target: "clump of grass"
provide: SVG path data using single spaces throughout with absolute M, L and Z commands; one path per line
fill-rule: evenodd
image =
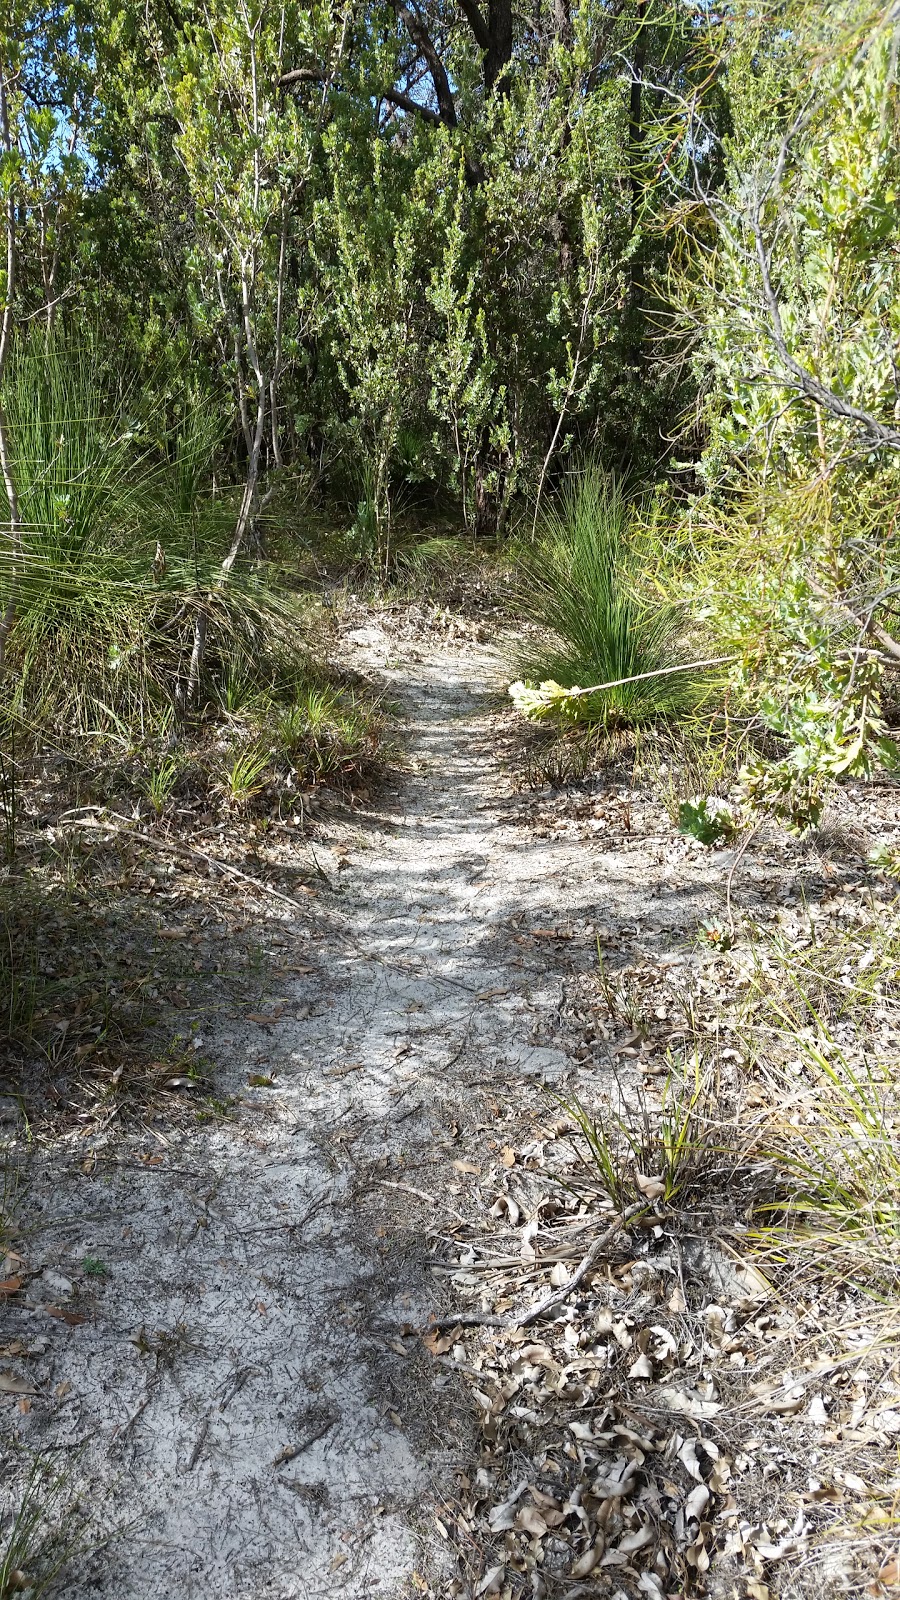
M 900 930 L 894 916 L 882 910 L 872 930 L 828 933 L 807 948 L 794 947 L 782 936 L 757 941 L 746 1014 L 757 1100 L 763 1103 L 753 1125 L 750 1155 L 770 1168 L 772 1191 L 754 1207 L 756 1244 L 778 1260 L 810 1259 L 817 1271 L 895 1300 L 900 1299 L 900 1068 L 883 1029 L 888 1017 L 896 1024 L 900 992 Z
M 251 663 L 257 685 L 290 668 L 304 650 L 302 620 L 296 602 L 253 571 L 235 571 L 222 583 L 220 564 L 232 517 L 228 501 L 208 494 L 205 484 L 216 434 L 209 406 L 195 405 L 165 452 L 153 451 L 128 411 L 146 409 L 147 396 L 122 394 L 104 380 L 101 354 L 89 346 L 32 338 L 15 348 L 3 388 L 23 523 L 23 557 L 0 548 L 0 603 L 16 602 L 7 676 L 13 710 L 26 726 L 50 725 L 58 739 L 67 733 L 112 739 L 124 747 L 159 730 L 168 719 L 228 698 L 235 660 Z M 206 618 L 207 639 L 201 692 L 187 708 L 185 691 L 198 611 Z
M 620 1211 L 641 1200 L 672 1206 L 696 1182 L 708 1151 L 706 1114 L 714 1097 L 711 1076 L 696 1054 L 687 1075 L 673 1070 L 668 1074 L 660 1105 L 651 1107 L 641 1095 L 620 1095 L 620 1108 L 591 1112 L 576 1098 L 558 1100 L 574 1125 L 583 1163 L 594 1173 L 606 1195 Z
M 150 769 L 144 784 L 144 794 L 149 801 L 157 817 L 161 816 L 174 791 L 182 770 L 182 762 L 175 756 L 169 756 Z
M 543 637 L 520 654 L 518 668 L 528 682 L 552 683 L 566 690 L 610 683 L 619 685 L 565 704 L 563 713 L 610 727 L 635 727 L 660 719 L 685 715 L 708 693 L 708 683 L 689 673 L 667 672 L 681 660 L 687 621 L 683 607 L 650 594 L 643 569 L 644 549 L 637 511 L 621 481 L 605 473 L 596 463 L 589 462 L 571 480 L 542 518 L 537 545 L 525 560 L 522 606 Z
M 332 687 L 306 686 L 298 689 L 292 701 L 280 714 L 277 727 L 278 745 L 301 776 L 308 781 L 324 781 L 347 778 L 360 771 L 375 756 L 381 732 L 381 719 L 375 709 Z
M 228 804 L 238 809 L 246 809 L 265 787 L 270 775 L 270 757 L 268 752 L 252 746 L 232 753 L 221 770 L 215 787 Z
M 900 1296 L 900 1090 L 894 1070 L 886 1062 L 859 1063 L 824 1033 L 819 1039 L 796 1041 L 801 1080 L 779 1065 L 769 1065 L 766 1074 L 771 1104 L 755 1140 L 757 1152 L 771 1162 L 777 1173 L 775 1196 L 757 1207 L 755 1241 L 775 1258 L 814 1257 L 819 1270 L 894 1297 Z
M 28 1472 L 18 1506 L 0 1535 L 0 1600 L 13 1600 L 24 1593 L 35 1600 L 51 1591 L 62 1573 L 73 1560 L 104 1543 L 92 1538 L 86 1516 L 75 1495 L 73 1466 L 60 1455 L 35 1456 Z

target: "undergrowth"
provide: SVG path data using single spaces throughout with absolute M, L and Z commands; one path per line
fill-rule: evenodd
M 542 515 L 534 548 L 522 550 L 522 606 L 538 635 L 519 655 L 517 665 L 525 681 L 514 698 L 532 716 L 566 717 L 611 728 L 640 726 L 653 721 L 687 715 L 709 696 L 709 682 L 700 675 L 675 670 L 684 658 L 689 619 L 681 605 L 654 592 L 647 582 L 647 544 L 652 535 L 642 524 L 639 508 L 629 500 L 623 483 L 589 460 Z M 596 685 L 610 686 L 575 699 L 561 695 L 549 702 L 530 696 L 533 683 L 548 689 L 584 691 Z
M 810 920 L 807 936 L 790 938 L 783 930 L 751 927 L 731 951 L 719 953 L 723 997 L 715 1021 L 700 1017 L 690 996 L 681 997 L 685 1026 L 669 1049 L 663 1092 L 649 1099 L 632 1089 L 607 1109 L 589 1109 L 575 1100 L 566 1106 L 586 1161 L 606 1195 L 620 1208 L 643 1196 L 694 1222 L 699 1212 L 718 1231 L 758 1257 L 774 1277 L 829 1285 L 883 1308 L 900 1336 L 900 904 L 878 906 L 848 930 Z M 612 1020 L 625 1018 L 641 1032 L 642 1007 L 623 979 L 613 980 L 600 962 L 597 997 Z
M 101 1543 L 92 1531 L 89 1517 L 76 1490 L 76 1464 L 62 1452 L 39 1454 L 32 1459 L 21 1500 L 0 1522 L 0 1600 L 16 1600 L 24 1594 L 34 1600 L 55 1590 L 60 1577 L 75 1559 L 99 1548 Z

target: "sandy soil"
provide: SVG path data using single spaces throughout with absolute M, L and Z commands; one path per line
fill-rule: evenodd
M 688 889 L 652 844 L 535 835 L 519 818 L 496 753 L 503 661 L 489 645 L 402 641 L 373 621 L 346 636 L 359 665 L 387 685 L 404 714 L 408 769 L 368 808 L 336 823 L 317 856 L 331 883 L 302 919 L 286 908 L 265 926 L 266 949 L 281 976 L 263 1022 L 236 1017 L 203 1029 L 203 1051 L 218 1064 L 221 1091 L 241 1094 L 241 1106 L 217 1125 L 71 1139 L 33 1157 L 19 1203 L 29 1249 L 27 1301 L 0 1312 L 4 1370 L 26 1377 L 31 1395 L 0 1395 L 5 1464 L 13 1465 L 12 1439 L 32 1450 L 63 1446 L 109 1544 L 74 1564 L 60 1590 L 71 1600 L 250 1600 L 329 1596 L 400 1600 L 419 1571 L 439 1565 L 429 1510 L 466 1459 L 469 1419 L 456 1379 L 397 1343 L 395 1327 L 424 1320 L 436 1299 L 413 1189 L 451 1207 L 466 1178 L 455 1162 L 480 1161 L 486 1143 L 540 1083 L 561 1086 L 587 1071 L 564 1017 L 568 979 L 592 965 L 596 931 L 624 923 L 664 951 L 721 896 L 721 862 L 693 866 Z M 11 1503 L 19 1473 L 6 1472 L 0 1499 Z M 248 1091 L 248 1076 L 263 1074 L 274 1082 Z

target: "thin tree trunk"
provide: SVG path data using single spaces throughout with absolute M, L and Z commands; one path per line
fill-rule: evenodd
M 19 575 L 23 556 L 21 522 L 8 422 L 0 394 L 0 464 L 9 510 L 8 534 L 12 559 L 10 569 L 10 591 L 0 623 L 0 673 L 4 667 L 7 643 L 15 618 Z M 11 187 L 6 206 L 6 293 L 0 332 L 0 385 L 6 368 L 12 336 L 13 302 L 16 284 L 16 217 L 14 196 Z M 12 150 L 6 80 L 0 68 L 0 150 L 7 155 Z

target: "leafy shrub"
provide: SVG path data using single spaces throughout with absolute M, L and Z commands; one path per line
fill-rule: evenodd
M 710 796 L 683 802 L 679 809 L 679 823 L 680 831 L 697 839 L 700 843 L 710 846 L 719 842 L 731 842 L 740 830 L 740 822 L 732 807 L 727 801 Z

